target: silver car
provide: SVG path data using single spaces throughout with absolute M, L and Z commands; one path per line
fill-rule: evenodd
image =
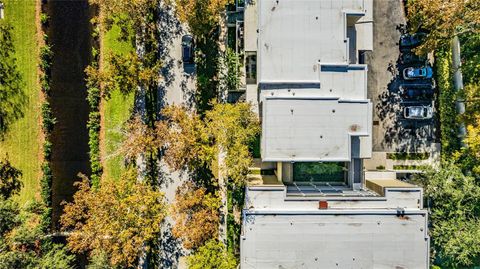
M 407 119 L 423 120 L 430 119 L 433 117 L 433 108 L 430 106 L 408 106 L 404 108 L 404 117 Z

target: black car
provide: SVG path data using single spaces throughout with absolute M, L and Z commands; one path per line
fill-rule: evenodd
M 420 55 L 420 56 L 412 52 L 405 52 L 401 54 L 400 61 L 403 64 L 411 64 L 418 63 L 425 64 L 427 60 L 427 56 L 425 55 Z
M 184 35 L 182 38 L 182 59 L 185 64 L 190 64 L 194 63 L 194 41 L 192 36 L 190 35 Z
M 425 39 L 426 35 L 425 33 L 416 33 L 414 34 L 405 34 L 401 36 L 399 44 L 402 51 L 407 50 L 409 50 L 416 47 L 420 45 L 424 39 Z
M 434 85 L 430 84 L 404 84 L 399 87 L 400 93 L 400 94 L 404 99 L 416 100 L 424 100 L 433 98 L 434 92 Z

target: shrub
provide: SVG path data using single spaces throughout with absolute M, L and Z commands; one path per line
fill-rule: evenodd
M 45 162 L 42 164 L 42 168 L 43 176 L 41 182 L 41 196 L 43 201 L 45 205 L 49 207 L 51 204 L 51 185 L 53 176 L 49 162 Z
M 42 123 L 44 131 L 44 132 L 48 134 L 49 133 L 52 131 L 54 126 L 56 122 L 56 119 L 55 119 L 51 110 L 50 104 L 47 102 L 43 104 L 41 109 L 42 111 L 42 119 L 43 117 Z
M 52 148 L 52 143 L 50 141 L 46 140 L 44 143 L 43 148 L 44 156 L 45 160 L 49 161 L 51 160 Z
M 46 46 L 41 47 L 40 52 L 40 64 L 39 66 L 43 72 L 49 73 L 53 56 L 53 53 L 50 46 L 48 45 L 44 45 Z
M 44 25 L 44 27 L 48 26 L 49 21 L 50 17 L 46 14 L 45 13 L 41 13 L 40 16 L 40 21 L 43 27 Z
M 97 87 L 92 87 L 88 89 L 88 93 L 87 100 L 89 104 L 91 110 L 97 111 L 100 103 L 100 89 Z
M 41 88 L 42 92 L 46 95 L 49 95 L 50 93 L 50 80 L 48 76 L 44 73 L 40 76 L 40 80 Z
M 396 153 L 387 153 L 387 159 L 398 160 L 425 160 L 429 158 L 430 156 L 430 154 L 426 152 L 418 153 L 398 152 L 394 152 Z

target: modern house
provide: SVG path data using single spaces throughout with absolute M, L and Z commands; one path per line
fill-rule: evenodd
M 365 171 L 362 160 L 372 158 L 372 103 L 367 97 L 367 66 L 364 62 L 364 52 L 373 50 L 372 0 L 257 0 L 246 2 L 244 15 L 246 92 L 246 99 L 254 104 L 262 123 L 261 158 L 256 160 L 256 167 L 246 191 L 246 200 L 241 246 L 241 268 L 427 268 L 429 260 L 429 238 L 427 232 L 427 211 L 423 209 L 422 188 L 395 179 L 395 173 Z

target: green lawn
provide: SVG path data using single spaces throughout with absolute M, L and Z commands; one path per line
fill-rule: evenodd
M 14 166 L 20 169 L 24 175 L 22 179 L 24 186 L 18 199 L 21 204 L 35 197 L 38 192 L 39 186 L 39 180 L 41 176 L 40 164 L 41 152 L 41 141 L 40 105 L 41 105 L 39 85 L 37 83 L 37 66 L 38 62 L 37 51 L 35 16 L 35 1 L 31 0 L 3 0 L 5 7 L 5 19 L 13 24 L 17 63 L 25 82 L 25 92 L 27 96 L 28 103 L 24 109 L 24 117 L 14 124 L 3 142 L 0 142 L 0 158 L 8 156 Z
M 102 115 L 104 120 L 102 128 L 104 133 L 104 139 L 103 144 L 105 156 L 102 156 L 104 167 L 104 179 L 114 179 L 119 177 L 124 169 L 123 162 L 123 156 L 117 154 L 119 148 L 123 140 L 121 130 L 126 120 L 130 117 L 135 95 L 131 94 L 125 96 L 118 91 L 116 91 L 111 93 L 111 98 L 107 101 L 103 103 Z M 114 26 L 104 37 L 103 43 L 104 55 L 110 52 L 125 53 L 133 50 L 132 45 L 127 42 L 119 42 L 117 38 L 120 32 L 118 27 Z

